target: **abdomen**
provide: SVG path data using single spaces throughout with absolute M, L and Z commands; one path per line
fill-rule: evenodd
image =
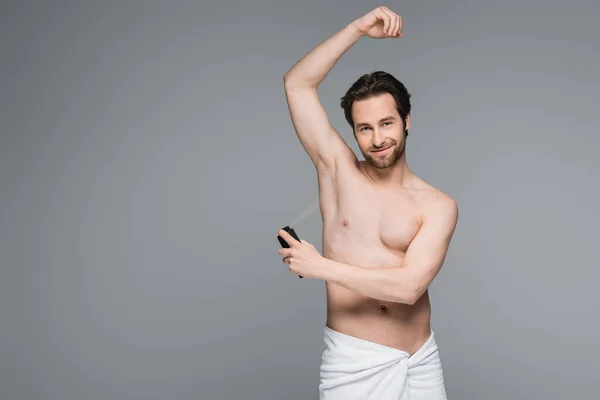
M 427 292 L 413 305 L 389 302 L 367 297 L 331 283 L 327 283 L 327 324 L 330 328 L 340 332 L 374 342 L 408 351 L 412 349 L 416 344 L 427 338 L 430 330 L 430 308 L 429 297 Z

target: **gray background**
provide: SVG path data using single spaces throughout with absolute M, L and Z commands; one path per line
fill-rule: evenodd
M 1 68 L 0 203 L 0 400 L 211 399 L 316 399 L 325 315 L 324 282 L 293 277 L 277 255 L 276 230 L 292 221 L 317 196 L 315 171 L 294 134 L 285 101 L 281 77 L 304 53 L 380 3 L 369 1 L 145 1 L 2 1 L 0 5 Z M 333 123 L 356 151 L 354 140 L 339 107 L 340 96 L 359 75 L 381 68 L 399 77 L 413 95 L 412 127 L 407 150 L 409 166 L 422 178 L 457 199 L 461 218 L 444 267 L 431 287 L 433 317 L 450 399 L 580 399 L 598 396 L 599 355 L 597 306 L 599 194 L 598 75 L 598 1 L 421 1 L 385 3 L 404 18 L 404 37 L 396 40 L 362 39 L 343 57 L 321 87 L 321 97 Z M 320 216 L 316 213 L 296 226 L 300 235 L 320 248 Z

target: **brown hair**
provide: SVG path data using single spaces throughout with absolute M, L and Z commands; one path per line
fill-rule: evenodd
M 352 106 L 354 101 L 367 99 L 374 96 L 385 93 L 391 94 L 395 100 L 398 112 L 406 127 L 406 116 L 410 113 L 411 109 L 410 99 L 411 95 L 407 90 L 404 84 L 390 74 L 383 71 L 376 71 L 369 74 L 362 75 L 357 81 L 353 83 L 341 100 L 341 105 L 346 119 L 354 131 L 354 123 L 352 115 Z M 405 130 L 405 135 L 408 135 L 408 130 Z

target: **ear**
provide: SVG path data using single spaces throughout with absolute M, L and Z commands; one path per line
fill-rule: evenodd
M 406 119 L 406 123 L 405 130 L 409 130 L 410 128 L 410 114 L 411 113 L 407 114 Z

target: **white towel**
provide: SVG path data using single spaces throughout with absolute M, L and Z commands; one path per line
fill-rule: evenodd
M 438 348 L 435 342 L 433 329 L 428 340 L 411 356 L 407 352 L 338 332 L 326 326 L 324 339 L 326 347 L 323 352 L 319 386 L 320 400 L 447 400 L 442 368 Z

